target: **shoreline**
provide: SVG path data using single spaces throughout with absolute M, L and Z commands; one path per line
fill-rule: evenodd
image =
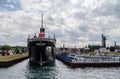
M 2 68 L 9 67 L 22 61 L 26 59 L 28 59 L 28 55 L 24 56 L 24 54 L 22 58 L 21 56 L 19 59 L 19 57 L 14 59 L 10 59 L 6 61 L 7 60 L 3 60 L 1 61 L 0 59 L 0 68 Z

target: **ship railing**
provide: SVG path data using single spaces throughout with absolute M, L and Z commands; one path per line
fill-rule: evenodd
M 27 41 L 35 41 L 39 40 L 48 41 L 55 42 L 57 41 L 53 38 L 31 38 Z

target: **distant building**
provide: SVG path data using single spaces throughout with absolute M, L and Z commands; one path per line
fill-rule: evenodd
M 100 48 L 99 51 L 100 52 L 104 53 L 105 52 L 110 52 L 110 50 L 105 48 Z
M 85 53 L 89 53 L 90 52 L 90 48 L 86 47 L 85 46 L 84 51 Z
M 114 44 L 115 49 L 117 45 L 116 44 L 116 40 L 114 43 Z
M 106 48 L 106 35 L 105 37 L 102 33 L 102 47 Z
M 115 49 L 115 52 L 120 52 L 120 49 Z

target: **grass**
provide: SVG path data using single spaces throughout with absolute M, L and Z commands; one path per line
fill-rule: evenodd
M 89 52 L 90 55 L 95 55 L 97 53 L 95 52 Z
M 16 55 L 11 55 L 1 56 L 0 54 L 0 62 L 7 62 L 12 60 L 19 59 L 25 57 L 29 56 L 28 55 L 20 54 L 14 54 Z

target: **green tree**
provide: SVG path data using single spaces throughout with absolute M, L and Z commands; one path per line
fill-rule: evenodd
M 1 46 L 1 50 L 11 50 L 11 46 L 7 45 L 3 45 L 5 46 Z
M 90 48 L 90 52 L 91 50 L 92 52 L 97 49 L 97 50 L 102 47 L 99 45 L 89 45 L 88 47 Z
M 2 48 L 2 46 L 0 46 L 0 51 Z

